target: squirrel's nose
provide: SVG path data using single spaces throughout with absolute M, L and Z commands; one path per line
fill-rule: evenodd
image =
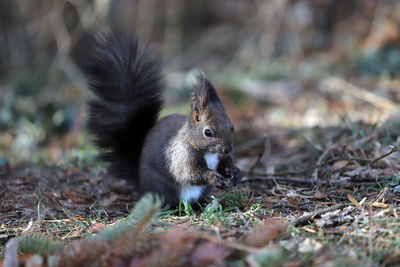
M 226 153 L 230 153 L 232 150 L 232 146 L 226 146 L 225 148 L 224 146 L 223 152 Z

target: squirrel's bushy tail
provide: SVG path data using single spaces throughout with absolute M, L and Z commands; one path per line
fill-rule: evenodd
M 101 150 L 101 158 L 110 163 L 109 172 L 116 177 L 131 179 L 138 183 L 138 174 L 140 154 L 145 137 L 156 121 L 163 102 L 164 85 L 162 79 L 160 63 L 148 48 L 140 46 L 136 37 L 123 34 L 100 33 L 96 35 L 86 35 L 78 44 L 73 52 L 73 57 L 78 66 L 87 77 L 89 87 L 98 98 L 89 102 L 89 116 L 88 123 L 89 131 L 95 136 L 95 143 Z

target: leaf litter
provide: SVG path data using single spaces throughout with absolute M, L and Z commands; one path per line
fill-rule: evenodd
M 372 262 L 376 265 L 392 265 L 400 262 L 400 249 L 398 242 L 400 235 L 399 140 L 397 132 L 388 132 L 386 126 L 343 119 L 337 126 L 293 128 L 270 127 L 268 131 L 257 126 L 263 118 L 258 118 L 249 126 L 238 127 L 237 163 L 245 175 L 238 187 L 230 192 L 215 191 L 208 202 L 198 207 L 184 206 L 170 212 L 155 207 L 148 218 L 132 211 L 141 201 L 133 186 L 125 181 L 109 177 L 98 161 L 58 163 L 17 163 L 1 165 L 0 172 L 0 252 L 5 266 L 17 262 L 23 266 L 81 266 L 85 264 L 101 266 L 147 266 L 152 265 L 175 266 L 225 266 L 229 265 L 268 266 L 323 266 L 364 265 Z M 154 198 L 140 209 L 144 211 L 158 205 Z M 396 120 L 390 117 L 388 124 Z

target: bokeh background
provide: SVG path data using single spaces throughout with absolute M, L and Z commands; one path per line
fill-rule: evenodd
M 400 2 L 387 0 L 350 0 L 346 1 L 324 0 L 208 0 L 200 1 L 178 0 L 0 0 L 0 158 L 2 163 L 21 159 L 36 160 L 39 152 L 49 158 L 82 157 L 93 152 L 85 128 L 85 102 L 91 96 L 85 86 L 85 79 L 71 61 L 70 52 L 83 32 L 116 28 L 134 32 L 146 43 L 153 47 L 162 58 L 168 90 L 167 102 L 162 114 L 188 111 L 188 100 L 194 75 L 200 70 L 210 77 L 217 88 L 238 130 L 238 143 L 244 143 L 253 136 L 274 133 L 289 129 L 336 126 L 354 121 L 361 121 L 371 124 L 382 124 L 395 114 L 400 100 L 399 78 L 400 56 Z

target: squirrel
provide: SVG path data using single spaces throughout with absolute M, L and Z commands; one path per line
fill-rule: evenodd
M 165 204 L 170 207 L 176 207 L 182 199 L 192 204 L 203 201 L 211 192 L 214 187 L 225 189 L 235 186 L 241 178 L 241 171 L 234 165 L 232 156 L 234 128 L 213 85 L 203 74 L 198 74 L 192 90 L 190 115 L 172 114 L 158 120 L 158 116 L 163 104 L 165 88 L 161 71 L 161 63 L 150 48 L 141 45 L 137 37 L 126 33 L 104 33 L 88 34 L 77 44 L 72 55 L 77 66 L 87 77 L 89 89 L 98 97 L 89 102 L 88 123 L 89 132 L 94 136 L 94 142 L 101 150 L 100 158 L 109 163 L 108 172 L 114 176 L 131 180 L 138 186 L 141 193 L 150 192 L 158 194 L 163 197 Z

